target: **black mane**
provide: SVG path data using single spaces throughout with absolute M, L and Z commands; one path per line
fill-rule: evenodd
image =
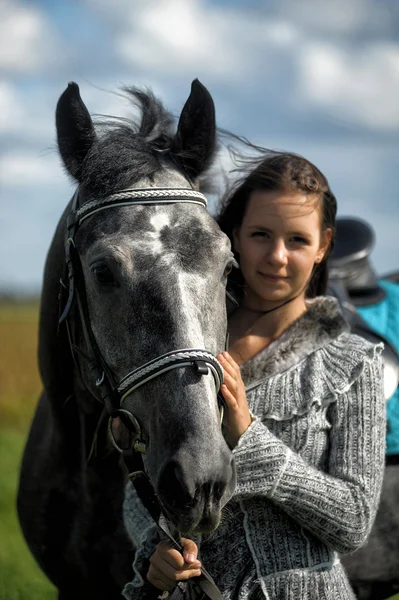
M 175 132 L 175 119 L 164 107 L 160 101 L 148 90 L 143 90 L 133 87 L 124 88 L 124 93 L 130 100 L 133 105 L 139 108 L 140 114 L 139 119 L 116 117 L 98 117 L 95 122 L 97 140 L 88 153 L 83 165 L 81 185 L 90 193 L 99 197 L 106 196 L 117 189 L 125 188 L 144 177 L 152 177 L 161 167 L 161 162 L 172 161 L 172 157 L 170 152 Z

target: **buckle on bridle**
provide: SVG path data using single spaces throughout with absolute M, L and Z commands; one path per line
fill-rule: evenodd
M 208 373 L 208 368 L 207 364 L 203 361 L 198 361 L 200 360 L 196 361 L 195 366 L 197 373 L 201 375 L 207 375 Z
M 113 446 L 120 454 L 124 454 L 125 450 L 120 447 L 115 438 L 112 428 L 112 423 L 114 418 L 119 417 L 124 425 L 128 428 L 129 432 L 133 434 L 133 439 L 132 450 L 141 454 L 146 454 L 146 448 L 145 444 L 141 439 L 141 428 L 137 420 L 132 413 L 125 409 L 120 408 L 115 410 L 108 420 L 108 431 L 109 437 Z

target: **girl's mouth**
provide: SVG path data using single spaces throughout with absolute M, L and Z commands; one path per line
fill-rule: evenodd
M 276 282 L 279 281 L 283 281 L 287 279 L 287 277 L 278 275 L 271 274 L 267 274 L 259 272 L 259 273 L 264 279 Z

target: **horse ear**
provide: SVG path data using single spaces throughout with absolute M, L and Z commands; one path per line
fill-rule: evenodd
M 172 154 L 193 181 L 208 167 L 215 151 L 216 143 L 216 134 L 215 111 L 213 100 L 209 92 L 196 78 L 192 83 L 190 95 L 185 104 L 181 113 L 176 134 L 173 141 L 171 149 Z
M 88 111 L 80 96 L 79 87 L 76 83 L 71 82 L 59 99 L 56 110 L 56 120 L 57 138 L 59 151 L 65 166 L 68 171 L 73 177 L 79 181 L 81 177 L 83 161 L 96 139 L 96 136 L 92 120 Z

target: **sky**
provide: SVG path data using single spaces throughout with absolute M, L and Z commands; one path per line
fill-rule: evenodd
M 197 76 L 209 90 L 215 100 L 217 124 L 266 147 L 297 152 L 314 162 L 326 175 L 338 200 L 340 216 L 358 216 L 372 225 L 377 237 L 371 260 L 379 274 L 399 269 L 399 2 L 393 0 L 113 0 L 0 0 L 0 292 L 37 293 L 40 289 L 46 254 L 59 218 L 74 189 L 64 172 L 56 148 L 54 114 L 57 100 L 70 81 L 78 82 L 83 100 L 91 113 L 124 116 L 131 114 L 131 107 L 116 93 L 124 84 L 150 87 L 177 117 Z

